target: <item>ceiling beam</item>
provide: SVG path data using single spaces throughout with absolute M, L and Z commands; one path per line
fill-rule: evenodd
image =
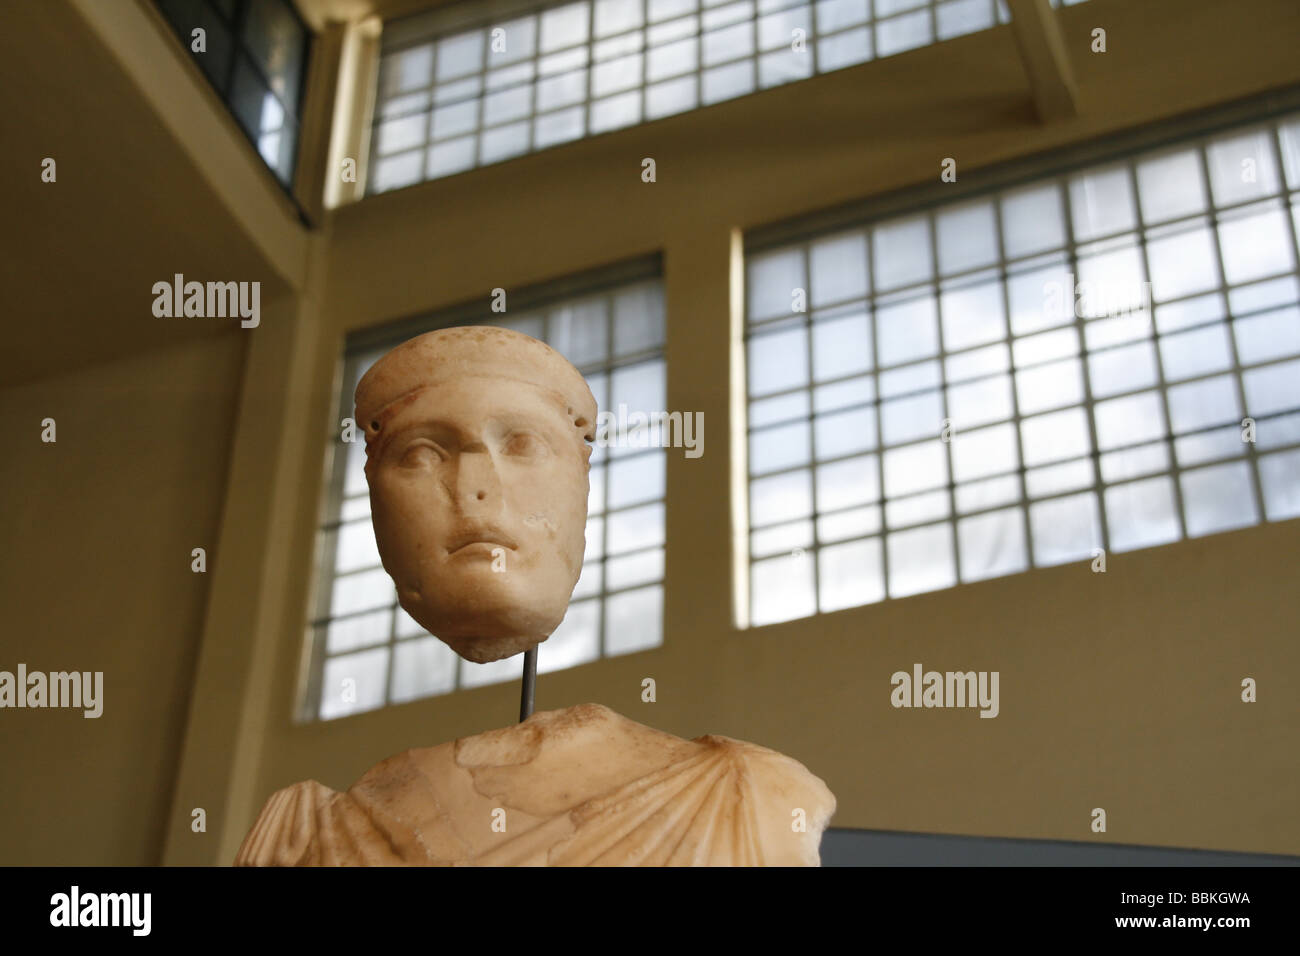
M 1039 119 L 1044 123 L 1074 117 L 1078 112 L 1078 92 L 1058 19 L 1048 0 L 1007 0 L 1017 45 L 1030 82 Z

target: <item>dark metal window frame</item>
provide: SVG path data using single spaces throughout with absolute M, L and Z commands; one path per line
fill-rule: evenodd
M 241 37 L 252 0 L 233 0 L 233 15 L 229 19 L 214 0 L 194 0 L 230 31 L 232 48 L 230 60 L 220 85 L 195 61 L 196 66 L 206 82 L 218 96 L 258 159 L 268 170 L 279 187 L 293 203 L 303 221 L 306 222 L 306 214 L 293 192 L 301 150 L 302 108 L 306 93 L 306 85 L 315 38 L 312 31 L 298 10 L 295 0 L 281 0 L 301 30 L 304 39 L 303 54 L 298 77 L 298 109 L 290 110 L 273 88 L 258 62 L 246 49 Z M 244 125 L 234 110 L 231 99 L 235 70 L 241 55 L 265 87 L 280 103 L 286 118 L 291 120 L 295 128 L 289 179 L 285 182 L 262 154 L 255 137 Z M 190 48 L 192 37 L 181 25 L 171 20 L 160 0 L 155 0 L 155 5 L 176 36 L 191 61 L 196 59 Z
M 991 23 L 981 29 L 941 37 L 938 18 L 945 0 L 916 0 L 914 7 L 880 13 L 868 2 L 864 19 L 847 25 L 821 29 L 817 0 L 776 0 L 777 5 L 763 10 L 756 1 L 750 16 L 706 25 L 709 16 L 726 8 L 730 0 L 700 0 L 690 12 L 673 14 L 651 23 L 647 0 L 641 0 L 641 23 L 598 38 L 594 27 L 597 0 L 521 0 L 495 4 L 468 1 L 413 13 L 385 22 L 378 67 L 381 72 L 386 58 L 524 18 L 535 18 L 539 35 L 531 55 L 494 69 L 508 71 L 531 61 L 530 79 L 491 89 L 487 79 L 493 71 L 486 53 L 478 68 L 448 80 L 438 80 L 436 54 L 428 85 L 390 95 L 390 101 L 427 93 L 426 104 L 402 113 L 388 112 L 381 88 L 370 121 L 371 134 L 366 193 L 376 195 L 463 173 L 553 148 L 705 108 L 849 67 L 842 65 L 823 71 L 818 60 L 820 44 L 864 30 L 870 31 L 870 55 L 853 65 L 887 58 L 1011 22 L 1004 0 L 984 0 Z M 761 46 L 758 26 L 765 18 L 797 11 L 807 12 L 808 74 L 764 84 L 761 62 L 787 48 L 789 38 L 774 46 Z M 585 5 L 589 13 L 587 39 L 542 53 L 540 49 L 540 16 L 576 2 Z M 929 41 L 881 55 L 876 47 L 881 24 L 894 24 L 920 16 L 928 21 Z M 635 55 L 641 57 L 639 80 L 634 84 L 595 96 L 592 86 L 595 69 Z M 379 154 L 379 134 L 384 124 L 425 114 L 429 115 L 420 143 Z M 473 162 L 466 168 L 436 175 L 428 174 L 429 150 L 467 138 L 473 138 Z M 690 40 L 697 45 L 693 67 L 650 79 L 649 60 L 652 52 Z M 694 106 L 650 116 L 647 99 L 652 88 L 692 79 Z M 582 99 L 541 109 L 537 99 L 541 83 L 585 71 Z M 749 51 L 705 64 L 703 40 L 746 24 L 749 29 Z M 596 130 L 592 129 L 594 105 L 638 93 L 638 120 Z M 743 93 L 706 100 L 705 75 L 744 64 L 749 67 L 749 89 Z M 483 113 L 488 97 L 530 86 L 528 109 L 523 115 L 488 124 Z M 523 123 L 528 125 L 526 148 L 488 161 L 482 157 L 484 135 Z M 421 175 L 407 185 L 378 189 L 375 175 L 381 161 L 420 155 Z M 536 142 L 537 121 L 581 110 L 583 133 L 540 146 Z M 477 101 L 475 120 L 471 129 L 435 137 L 431 118 L 437 110 Z M 540 69 L 541 60 L 585 50 L 581 65 L 544 75 Z M 651 32 L 695 17 L 697 23 L 687 31 L 655 44 L 650 41 Z M 439 89 L 478 79 L 478 92 L 439 102 Z M 597 46 L 630 37 L 636 44 L 599 60 L 595 54 Z M 1086 0 L 1050 0 L 1054 8 Z
M 1169 415 L 1168 390 L 1161 358 L 1156 355 L 1157 382 L 1150 386 L 1105 397 L 1107 401 L 1150 390 L 1159 396 L 1165 424 L 1164 433 L 1156 439 L 1145 439 L 1133 448 L 1154 440 L 1167 442 L 1169 465 L 1137 478 L 1104 480 L 1099 469 L 1102 452 L 1098 444 L 1092 412 L 1096 404 L 1091 393 L 1087 370 L 1083 374 L 1084 396 L 1080 402 L 1033 413 L 1047 415 L 1082 407 L 1088 419 L 1090 450 L 1082 459 L 1090 462 L 1094 471 L 1093 482 L 1084 488 L 1044 495 L 1031 495 L 1024 481 L 1026 469 L 1019 424 L 1031 415 L 1021 415 L 1015 384 L 1015 373 L 1025 367 L 1013 363 L 1004 374 L 1010 377 L 1012 413 L 1007 421 L 1015 429 L 1018 465 L 1009 474 L 1020 477 L 1020 493 L 1014 501 L 978 509 L 958 509 L 954 499 L 956 484 L 952 467 L 952 450 L 949 444 L 944 450 L 948 478 L 944 485 L 892 498 L 887 494 L 883 472 L 885 451 L 916 444 L 915 438 L 887 445 L 883 434 L 881 416 L 884 399 L 877 384 L 874 397 L 866 406 L 874 409 L 876 424 L 876 446 L 872 450 L 847 453 L 841 458 L 851 458 L 861 454 L 876 454 L 880 496 L 874 504 L 880 508 L 880 523 L 877 530 L 822 543 L 817 522 L 824 513 L 818 509 L 814 476 L 818 466 L 834 462 L 840 458 L 818 458 L 810 448 L 809 461 L 754 475 L 746 454 L 744 469 L 746 495 L 746 575 L 755 564 L 777 555 L 754 556 L 753 532 L 806 520 L 812 526 L 812 541 L 809 550 L 812 562 L 811 578 L 813 611 L 793 619 L 803 619 L 829 612 L 821 610 L 818 554 L 824 546 L 870 539 L 880 540 L 882 597 L 861 603 L 865 605 L 897 599 L 891 593 L 887 537 L 892 532 L 948 527 L 954 574 L 953 583 L 940 588 L 927 588 L 922 593 L 949 589 L 967 582 L 959 570 L 960 553 L 956 537 L 957 523 L 961 520 L 1011 507 L 1021 508 L 1024 518 L 1026 567 L 1018 572 L 1001 572 L 990 577 L 1000 577 L 1028 571 L 1041 566 L 1034 555 L 1032 535 L 1027 509 L 1032 502 L 1050 500 L 1090 492 L 1097 499 L 1100 546 L 1109 553 L 1111 546 L 1104 491 L 1108 488 L 1168 476 L 1172 483 L 1175 515 L 1180 532 L 1175 542 L 1191 539 L 1186 527 L 1186 509 L 1182 500 L 1180 477 L 1184 470 L 1213 467 L 1237 460 L 1247 461 L 1250 481 L 1258 512 L 1256 524 L 1268 523 L 1257 460 L 1260 454 L 1253 443 L 1247 445 L 1241 458 L 1209 459 L 1184 468 L 1177 460 L 1175 449 L 1176 434 Z M 1300 268 L 1300 240 L 1296 236 L 1287 198 L 1296 191 L 1287 184 L 1285 168 L 1276 142 L 1276 123 L 1300 108 L 1300 86 L 1246 99 L 1235 103 L 1080 144 L 962 174 L 960 183 L 931 183 L 901 189 L 863 201 L 805 215 L 751 230 L 745 235 L 744 254 L 747 263 L 756 254 L 785 248 L 802 247 L 806 282 L 808 274 L 808 242 L 843 231 L 862 228 L 867 230 L 869 243 L 873 226 L 898 217 L 917 215 L 928 218 L 931 247 L 937 240 L 933 219 L 937 211 L 964 201 L 985 198 L 993 199 L 1020 186 L 1054 183 L 1067 205 L 1063 211 L 1066 227 L 1064 255 L 1071 272 L 1077 274 L 1077 240 L 1069 223 L 1067 183 L 1070 174 L 1091 168 L 1116 163 L 1123 164 L 1131 179 L 1135 158 L 1167 147 L 1186 146 L 1197 150 L 1207 191 L 1211 187 L 1208 172 L 1203 167 L 1205 146 L 1218 134 L 1258 124 L 1268 124 L 1279 180 L 1277 200 L 1295 245 L 1292 274 Z M 806 519 L 788 518 L 758 526 L 753 523 L 749 500 L 749 487 L 755 480 L 807 470 L 811 489 L 812 511 Z M 946 517 L 904 524 L 892 529 L 885 510 L 890 502 L 917 499 L 946 489 L 951 503 Z M 747 346 L 752 337 L 774 329 L 797 328 L 812 330 L 814 312 L 834 312 L 834 304 L 807 309 L 802 315 L 750 319 L 747 304 L 743 339 Z M 806 420 L 811 424 L 816 415 L 811 398 L 815 388 L 839 380 L 815 381 L 810 372 L 807 384 L 756 396 L 749 394 L 750 372 L 746 361 L 745 434 L 747 438 L 756 429 L 749 424 L 749 408 L 756 401 L 788 394 L 805 393 L 809 394 L 809 414 L 790 421 Z M 1133 184 L 1133 199 L 1137 220 L 1131 231 L 1137 236 L 1136 245 L 1142 257 L 1144 277 L 1150 282 L 1150 269 L 1146 254 L 1147 227 L 1142 218 L 1139 192 Z M 1215 252 L 1220 274 L 1218 286 L 1204 294 L 1218 293 L 1224 295 L 1226 314 L 1223 321 L 1230 330 L 1235 320 L 1249 316 L 1233 312 L 1226 297 L 1230 287 L 1222 271 L 1223 258 L 1216 233 Z M 945 416 L 949 414 L 946 403 L 949 386 L 945 362 L 950 353 L 943 346 L 941 325 L 939 347 L 935 359 L 943 369 L 938 387 L 921 390 L 918 394 L 936 391 L 940 398 Z M 1242 390 L 1243 366 L 1230 333 L 1232 363 L 1226 374 L 1233 375 L 1238 401 L 1244 414 L 1250 414 Z M 936 256 L 932 278 L 907 286 L 911 289 L 932 287 L 937 291 L 954 277 L 941 277 Z M 1210 229 L 1216 229 L 1222 208 L 1208 191 L 1204 213 Z M 1007 293 L 1008 259 L 999 245 L 998 259 L 992 269 L 999 270 L 1004 300 Z M 1082 333 L 1082 320 L 1075 319 L 1080 336 L 1079 362 L 1085 363 L 1094 350 L 1088 347 Z M 1216 377 L 1226 373 L 1217 370 L 1177 382 L 1181 386 Z M 872 310 L 881 294 L 874 289 L 874 278 L 864 297 Z M 752 623 L 753 597 L 751 592 L 745 618 L 747 627 L 766 626 Z M 1295 360 L 1294 356 L 1266 361 L 1250 367 L 1261 367 Z M 1293 410 L 1258 416 L 1260 420 L 1294 414 Z M 877 380 L 883 369 L 875 363 L 867 374 Z M 1009 331 L 1003 341 L 1009 350 L 1016 336 Z M 780 427 L 786 422 L 760 425 L 757 430 Z M 1256 199 L 1235 204 L 1239 206 L 1250 206 L 1265 201 Z M 977 425 L 977 429 L 1001 427 L 1000 423 Z M 890 290 L 883 298 L 897 297 L 901 290 Z M 1269 450 L 1281 452 L 1300 446 L 1286 446 Z M 909 359 L 898 367 L 905 367 L 921 360 Z M 1026 260 L 1043 259 L 1047 254 L 1035 254 Z M 976 351 L 986 347 L 986 343 L 966 349 Z M 873 340 L 874 363 L 880 362 Z M 1155 345 L 1154 317 L 1150 341 Z M 1179 331 L 1191 331 L 1202 326 L 1190 326 Z M 808 361 L 813 362 L 810 342 Z M 748 300 L 748 269 L 745 294 Z M 752 592 L 752 579 L 745 590 Z M 906 395 L 889 395 L 893 400 Z M 1214 431 L 1211 426 L 1200 431 Z M 860 375 L 854 372 L 847 380 Z

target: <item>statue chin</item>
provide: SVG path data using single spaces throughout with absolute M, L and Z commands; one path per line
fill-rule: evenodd
M 454 612 L 442 607 L 432 607 L 417 600 L 408 600 L 408 595 L 402 594 L 401 605 L 415 621 L 465 659 L 474 663 L 487 663 L 520 654 L 546 640 L 562 621 L 565 609 L 527 607 L 512 603 L 499 605 L 486 602 L 475 606 L 468 614 L 464 609 Z
M 474 663 L 488 663 L 526 652 L 546 639 L 550 634 L 484 636 L 480 634 L 472 636 L 445 636 L 438 634 L 436 636 L 463 658 Z

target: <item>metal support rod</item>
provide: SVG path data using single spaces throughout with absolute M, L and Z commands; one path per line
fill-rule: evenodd
M 519 722 L 524 721 L 533 713 L 536 681 L 537 647 L 535 646 L 525 652 L 522 678 Z

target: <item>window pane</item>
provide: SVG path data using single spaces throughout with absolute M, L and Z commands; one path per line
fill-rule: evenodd
M 935 300 L 930 296 L 879 308 L 876 314 L 877 331 L 881 365 L 893 365 L 935 354 L 938 349 L 938 332 Z
M 812 547 L 814 539 L 812 521 L 803 520 L 751 532 L 751 554 L 754 559 L 792 552 Z
M 929 224 L 925 217 L 913 217 L 875 227 L 873 235 L 874 271 L 877 290 L 883 291 L 901 287 L 930 278 L 933 272 L 931 256 Z
M 818 508 L 820 512 L 835 511 L 878 500 L 880 495 L 877 455 L 865 455 L 818 466 L 816 470 L 816 489 Z
M 483 30 L 476 30 L 443 39 L 437 44 L 436 67 L 436 76 L 439 81 L 444 81 L 462 76 L 482 69 L 485 37 Z
M 326 630 L 326 649 L 328 653 L 334 654 L 388 641 L 392 627 L 393 613 L 392 608 L 385 608 L 380 611 L 353 615 L 336 619 L 330 622 Z
M 796 290 L 807 292 L 807 282 L 805 277 L 802 252 L 798 249 L 789 249 L 754 257 L 748 264 L 747 310 L 751 321 L 791 314 L 795 311 Z
M 1167 475 L 1155 478 L 1107 488 L 1105 498 L 1111 546 L 1116 551 L 1128 551 L 1171 542 L 1181 537 L 1174 501 L 1172 481 Z
M 1009 378 L 1005 376 L 994 376 L 951 387 L 948 392 L 948 414 L 954 428 L 959 432 L 974 427 L 1010 418 L 1012 414 L 1012 395 Z
M 1215 425 L 1239 422 L 1241 413 L 1234 384 L 1230 376 L 1221 376 L 1171 388 L 1167 392 L 1173 431 L 1178 434 Z
M 1300 407 L 1300 362 L 1291 361 L 1251 370 L 1243 374 L 1243 381 L 1249 414 L 1254 417 Z
M 1164 435 L 1165 429 L 1163 409 L 1158 393 L 1152 391 L 1098 403 L 1094 410 L 1099 448 L 1103 450 L 1150 440 Z
M 838 378 L 869 370 L 872 365 L 872 350 L 869 320 L 864 312 L 840 318 L 822 320 L 814 323 L 812 328 L 814 373 L 817 380 Z
M 820 71 L 827 72 L 840 69 L 870 60 L 872 56 L 872 39 L 870 29 L 866 27 L 850 30 L 817 41 L 818 66 Z
M 1024 517 L 1019 507 L 962 519 L 958 524 L 961 576 L 966 582 L 1019 572 L 1027 567 L 1027 555 L 1024 532 Z
M 1001 284 L 995 282 L 973 285 L 947 291 L 941 296 L 941 307 L 945 350 L 955 351 L 1006 337 L 1006 325 L 1003 307 L 1003 294 Z
M 600 609 L 598 601 L 576 601 L 571 603 L 561 624 L 540 648 L 538 655 L 538 670 L 542 673 L 548 673 L 582 664 L 597 659 L 600 655 Z
M 882 429 L 885 443 L 891 445 L 898 444 L 924 437 L 938 435 L 943 425 L 942 393 L 936 391 L 889 401 L 881 405 Z
M 1148 387 L 1156 384 L 1158 378 L 1155 351 L 1150 342 L 1140 342 L 1132 345 L 1113 349 L 1089 355 L 1089 380 L 1094 399 Z
M 595 35 L 601 37 L 608 36 L 641 26 L 643 22 L 641 0 L 595 0 Z
M 813 557 L 809 551 L 796 555 L 789 555 L 753 563 L 751 567 L 751 624 L 758 626 L 808 616 L 816 611 L 813 584 Z
M 584 2 L 571 4 L 544 11 L 541 15 L 541 40 L 540 49 L 544 53 L 582 43 L 588 39 L 590 5 Z
M 1069 189 L 1075 240 L 1084 241 L 1129 230 L 1136 225 L 1134 200 L 1127 170 L 1122 165 L 1079 174 L 1070 180 Z
M 1153 293 L 1157 300 L 1167 300 L 1209 290 L 1218 284 L 1218 269 L 1212 234 L 1207 228 L 1198 228 L 1151 241 L 1148 245 L 1148 254 L 1151 270 Z
M 1216 205 L 1224 206 L 1248 201 L 1276 193 L 1279 187 L 1278 174 L 1268 133 L 1263 129 L 1221 137 L 1207 148 L 1207 159 Z
M 751 519 L 754 525 L 765 525 L 812 515 L 811 485 L 808 471 L 800 471 L 752 481 L 750 487 L 750 499 Z
M 1058 187 L 1052 185 L 1027 187 L 1009 192 L 1002 197 L 1001 204 L 1005 252 L 1009 258 L 1016 258 L 1062 247 L 1065 243 L 1064 224 Z
M 1156 223 L 1201 212 L 1206 207 L 1206 192 L 1199 159 L 1195 149 L 1185 149 L 1175 152 L 1137 163 L 1137 175 L 1143 218 L 1148 223 Z
M 283 0 L 263 0 L 247 5 L 242 38 L 246 48 L 269 81 L 272 90 L 291 112 L 298 113 L 299 82 L 302 70 L 306 39 L 303 29 Z
M 319 711 L 320 718 L 326 720 L 377 708 L 383 704 L 389 651 L 386 647 L 328 659 L 324 664 Z
M 747 60 L 707 70 L 702 75 L 702 99 L 705 104 L 716 103 L 752 92 L 754 88 L 754 78 L 752 65 Z
M 684 112 L 695 108 L 695 79 L 692 74 L 678 79 L 672 79 L 646 88 L 646 117 L 653 118 Z
M 929 14 L 926 10 L 917 13 L 903 15 L 888 20 L 876 21 L 876 48 L 880 56 L 889 56 L 933 42 L 933 35 Z M 877 15 L 880 15 L 880 4 L 877 2 Z
M 1263 456 L 1259 460 L 1259 472 L 1265 498 L 1267 517 L 1275 521 L 1300 516 L 1300 450 Z
M 1034 545 L 1035 562 L 1042 566 L 1049 566 L 1093 556 L 1095 550 L 1101 547 L 1100 525 L 1095 495 L 1090 492 L 1035 503 L 1030 506 L 1031 529 Z
M 1019 465 L 1019 454 L 1014 426 L 1009 423 L 975 431 L 958 430 L 951 440 L 951 447 L 955 482 L 966 482 L 970 480 L 1013 470 Z
M 950 530 L 947 524 L 940 524 L 887 535 L 889 578 L 889 596 L 898 597 L 949 587 L 957 582 Z
M 502 30 L 499 43 L 490 43 L 487 57 L 490 66 L 498 66 L 514 62 L 534 55 L 536 46 L 537 19 L 533 16 L 529 16 L 503 23 L 493 28 Z
M 1284 213 L 1281 208 L 1266 205 L 1250 207 L 1224 216 L 1219 226 L 1219 237 L 1223 255 L 1225 280 L 1234 284 L 1272 275 L 1292 268 L 1294 263 L 1290 234 Z
M 752 337 L 748 345 L 750 394 L 759 395 L 808 384 L 807 332 L 800 327 Z
M 947 275 L 994 264 L 997 260 L 997 235 L 992 202 L 985 200 L 956 205 L 937 214 L 938 250 L 940 274 Z
M 1184 472 L 1180 478 L 1186 516 L 1188 534 L 1194 536 L 1209 534 L 1254 524 L 1259 520 L 1249 474 L 1249 467 L 1244 461 Z
M 943 485 L 948 481 L 947 461 L 943 444 L 937 440 L 886 451 L 884 471 L 886 494 L 892 498 Z
M 1026 465 L 1035 465 L 1078 457 L 1091 451 L 1091 442 L 1086 415 L 1081 408 L 1073 408 L 1024 420 L 1021 424 L 1021 433 Z
M 751 432 L 749 442 L 750 474 L 758 475 L 790 467 L 809 464 L 811 452 L 811 427 L 807 421 Z
M 819 602 L 820 610 L 826 612 L 879 601 L 885 596 L 880 541 L 877 537 L 870 539 L 825 547 L 818 553 Z
M 811 278 L 810 302 L 813 306 L 818 307 L 860 298 L 867 293 L 867 259 L 866 236 L 861 231 L 812 242 L 809 247 Z
M 398 643 L 395 648 L 390 699 L 395 703 L 411 700 L 421 697 L 449 692 L 454 689 L 457 659 L 455 651 L 434 637 Z

